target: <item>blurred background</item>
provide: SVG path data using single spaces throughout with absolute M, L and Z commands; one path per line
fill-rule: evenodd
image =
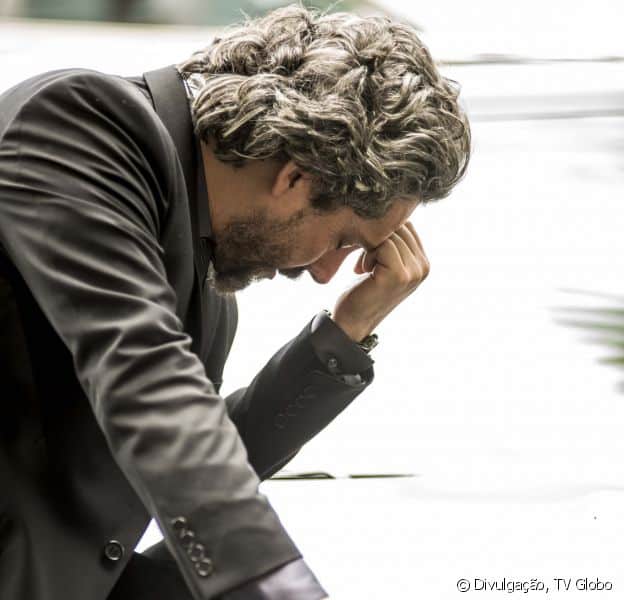
M 448 199 L 416 209 L 413 220 L 433 268 L 424 284 L 379 327 L 380 344 L 374 351 L 376 379 L 373 385 L 293 459 L 279 475 L 261 485 L 324 586 L 338 599 L 420 598 L 443 599 L 457 597 L 457 579 L 541 579 L 554 591 L 553 577 L 573 578 L 567 597 L 599 597 L 573 588 L 577 578 L 611 580 L 614 598 L 624 593 L 621 559 L 624 552 L 624 40 L 624 3 L 605 0 L 499 2 L 442 0 L 312 3 L 324 9 L 388 14 L 417 26 L 443 73 L 459 82 L 473 128 L 474 150 L 468 174 Z M 209 41 L 222 26 L 282 5 L 276 0 L 64 0 L 0 0 L 0 90 L 44 70 L 78 66 L 129 76 L 181 60 Z M 321 287 L 308 278 L 258 283 L 239 295 L 240 326 L 225 373 L 224 394 L 247 384 L 270 356 L 323 308 L 332 309 L 337 296 L 353 281 L 353 256 L 330 284 Z M 156 528 L 149 528 L 139 550 L 160 537 Z M 503 590 L 488 597 L 509 597 Z

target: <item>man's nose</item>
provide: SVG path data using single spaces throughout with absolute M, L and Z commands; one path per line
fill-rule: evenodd
M 347 256 L 357 248 L 354 245 L 353 247 L 343 248 L 327 252 L 320 258 L 309 266 L 308 269 L 312 277 L 317 283 L 326 284 L 331 280 L 342 264 Z

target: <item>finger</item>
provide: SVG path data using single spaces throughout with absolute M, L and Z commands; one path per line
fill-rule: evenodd
M 422 243 L 412 223 L 408 221 L 405 225 L 412 235 L 413 239 L 418 245 L 418 250 L 416 254 L 418 261 L 424 268 L 425 277 L 429 275 L 430 269 L 430 263 L 428 258 L 423 248 Z
M 362 272 L 371 272 L 374 267 L 376 263 L 376 253 L 369 252 L 365 252 L 362 262 Z
M 405 223 L 405 226 L 409 229 L 412 234 L 414 239 L 418 246 L 418 247 L 423 254 L 424 256 L 425 252 L 422 243 L 419 237 L 413 224 L 409 221 Z
M 422 251 L 417 242 L 414 236 L 413 231 L 413 225 L 411 229 L 408 227 L 409 221 L 402 226 L 394 232 L 401 237 L 409 247 L 413 254 L 417 257 L 421 251 Z
M 415 257 L 412 251 L 404 239 L 395 231 L 389 238 L 396 246 L 400 256 L 403 267 L 406 268 L 414 261 Z
M 400 253 L 395 242 L 390 238 L 389 238 L 376 249 L 376 262 L 375 269 L 378 267 L 391 271 L 396 274 L 403 272 L 405 269 Z
M 366 253 L 365 251 L 361 251 L 360 255 L 358 257 L 354 266 L 354 272 L 357 274 L 362 274 L 365 272 L 364 269 L 364 261 Z

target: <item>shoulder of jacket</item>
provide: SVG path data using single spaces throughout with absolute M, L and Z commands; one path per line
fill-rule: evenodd
M 82 157 L 87 147 L 92 158 L 96 156 L 104 169 L 112 167 L 120 173 L 126 170 L 129 176 L 137 178 L 137 185 L 149 185 L 150 192 L 157 191 L 161 219 L 167 213 L 170 198 L 177 194 L 183 182 L 183 174 L 178 160 L 174 142 L 150 101 L 136 85 L 120 76 L 103 73 L 87 69 L 75 68 L 47 72 L 26 80 L 8 91 L 14 95 L 6 125 L 0 133 L 0 157 L 5 140 L 10 140 L 3 152 L 8 156 L 22 156 L 37 144 L 49 144 L 49 148 L 61 148 L 71 156 Z M 88 161 L 93 169 L 93 160 Z
M 19 118 L 26 113 L 30 115 L 39 111 L 54 113 L 59 106 L 78 118 L 101 117 L 106 120 L 112 117 L 125 129 L 136 132 L 140 137 L 146 136 L 152 131 L 163 133 L 164 127 L 151 102 L 136 85 L 120 76 L 82 68 L 72 68 L 46 72 L 22 82 L 21 100 L 15 112 L 15 118 Z
M 43 73 L 22 83 L 27 86 L 25 97 L 15 116 L 17 120 L 24 118 L 32 119 L 37 113 L 45 123 L 48 117 L 60 117 L 64 122 L 79 123 L 89 123 L 93 127 L 99 127 L 110 135 L 116 135 L 120 141 L 134 140 L 136 147 L 140 147 L 150 162 L 158 162 L 162 172 L 174 176 L 179 176 L 175 167 L 175 145 L 152 103 L 136 85 L 121 76 L 83 68 L 69 68 Z
M 112 112 L 130 116 L 129 109 L 133 110 L 130 121 L 137 120 L 142 122 L 146 120 L 159 121 L 153 106 L 137 86 L 120 76 L 108 74 L 86 69 L 67 69 L 50 73 L 45 77 L 41 78 L 24 104 L 37 104 L 38 100 L 45 101 L 53 99 L 70 106 L 77 103 L 79 108 L 87 110 L 91 107 L 97 110 Z
M 88 111 L 89 105 L 104 107 L 107 102 L 112 104 L 111 109 L 114 110 L 116 106 L 130 104 L 138 108 L 137 113 L 143 113 L 148 120 L 151 106 L 150 102 L 135 85 L 121 77 L 83 68 L 67 68 L 44 72 L 25 79 L 0 94 L 0 138 L 12 125 L 26 114 L 33 116 L 45 114 L 47 110 L 55 111 L 59 105 L 68 112 L 76 112 L 76 102 Z M 155 112 L 152 118 L 156 119 Z
M 132 82 L 119 75 L 101 72 L 96 70 L 84 68 L 65 68 L 45 72 L 25 80 L 22 84 L 28 84 L 31 89 L 30 99 L 43 91 L 85 86 L 85 90 L 97 91 L 98 89 L 116 91 L 121 94 L 127 94 L 141 100 L 149 106 L 148 101 Z

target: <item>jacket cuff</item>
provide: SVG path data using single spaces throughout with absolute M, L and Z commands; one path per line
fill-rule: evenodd
M 223 496 L 220 502 L 213 502 L 189 512 L 188 518 L 182 515 L 158 523 L 171 553 L 178 563 L 182 575 L 194 598 L 217 598 L 226 591 L 267 573 L 284 564 L 302 556 L 288 535 L 266 497 L 259 493 L 258 500 Z
M 301 557 L 278 568 L 267 575 L 253 580 L 226 593 L 222 596 L 222 600 L 289 600 L 293 599 L 302 600 L 321 600 L 329 596 Z
M 327 369 L 331 373 L 335 375 L 354 374 L 364 374 L 371 369 L 374 362 L 368 354 L 357 345 L 331 318 L 327 311 L 323 310 L 317 314 L 311 324 L 311 332 L 310 341 L 317 357 Z

